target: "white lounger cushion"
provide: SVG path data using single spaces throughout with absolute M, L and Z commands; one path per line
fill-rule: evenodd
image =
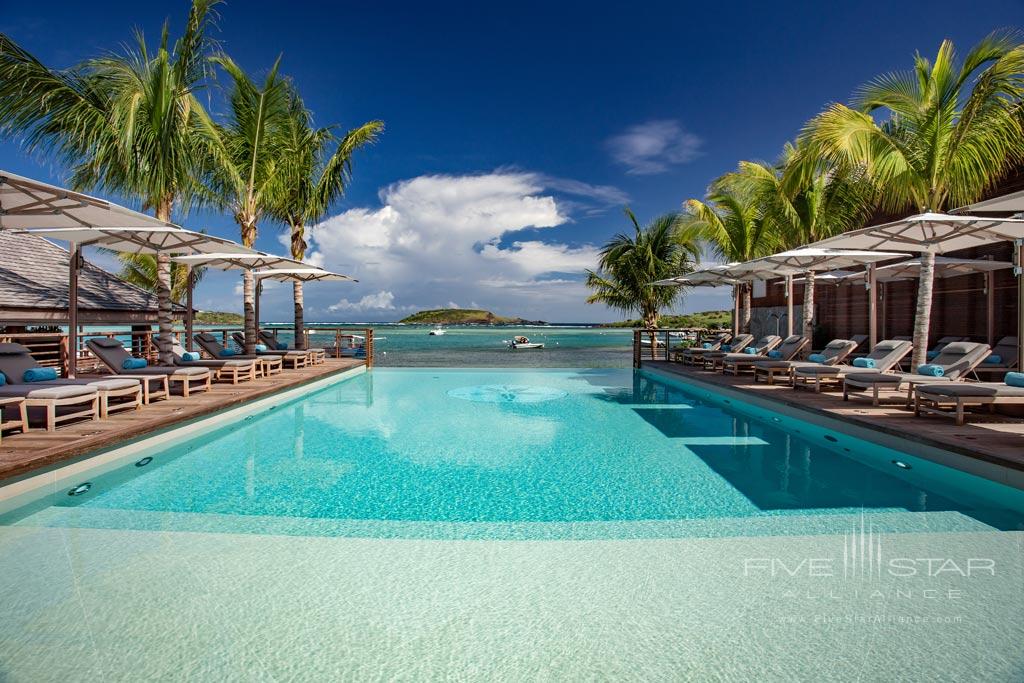
M 24 384 L 20 385 L 9 385 L 0 387 L 0 397 L 24 397 L 32 399 L 62 399 L 94 395 L 98 392 L 95 387 L 83 385 L 43 385 L 36 389 L 31 388 L 31 384 Z

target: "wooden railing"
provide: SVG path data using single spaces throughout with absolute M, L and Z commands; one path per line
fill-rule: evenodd
M 672 352 L 686 347 L 700 344 L 707 335 L 718 331 L 705 328 L 660 328 L 658 329 L 634 329 L 633 340 L 633 367 L 640 368 L 643 360 L 669 360 Z
M 156 341 L 157 332 L 152 330 L 134 330 L 129 327 L 79 332 L 77 348 L 74 353 L 76 373 L 86 373 L 98 370 L 100 365 L 98 360 L 88 349 L 86 343 L 89 339 L 101 337 L 122 339 L 136 357 L 144 358 L 152 364 L 158 363 L 159 357 Z M 373 366 L 373 332 L 372 328 L 318 327 L 305 330 L 306 348 L 315 347 L 327 348 L 329 355 L 340 357 L 350 355 L 362 346 L 362 353 L 355 357 L 365 360 L 368 367 Z M 61 375 L 67 375 L 69 354 L 67 334 L 62 332 L 0 332 L 0 342 L 14 342 L 27 347 L 40 365 L 47 367 L 56 367 Z M 242 327 L 227 327 L 205 328 L 200 330 L 219 337 L 222 345 L 228 347 L 233 345 L 232 334 L 243 331 Z M 276 337 L 279 332 L 291 333 L 291 328 L 264 328 Z M 173 332 L 186 347 L 184 329 L 176 328 Z M 311 336 L 314 341 L 326 336 L 334 344 L 311 343 Z

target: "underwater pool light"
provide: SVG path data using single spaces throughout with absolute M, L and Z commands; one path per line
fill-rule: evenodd
M 908 470 L 912 469 L 911 465 L 902 461 L 898 460 L 892 460 L 891 463 L 898 467 L 902 469 Z
M 149 456 L 146 456 L 135 463 L 135 467 L 144 467 L 152 462 L 153 458 Z
M 69 496 L 78 496 L 88 492 L 91 488 L 91 482 L 86 482 L 78 485 L 71 489 L 68 493 Z

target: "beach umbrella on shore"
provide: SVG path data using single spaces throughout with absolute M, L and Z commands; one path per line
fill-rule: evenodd
M 200 265 L 225 270 L 254 270 L 262 268 L 285 267 L 304 267 L 308 265 L 294 259 L 268 254 L 240 247 L 231 251 L 215 252 L 172 257 L 172 260 L 186 265 L 192 268 Z M 253 353 L 257 342 L 259 319 L 260 282 L 256 279 L 256 290 L 254 298 L 254 318 L 257 328 L 252 337 L 245 329 L 245 353 Z M 191 325 L 186 325 L 187 346 L 191 350 L 192 334 Z M 193 282 L 190 276 L 188 290 L 190 301 Z
M 931 310 L 931 286 L 934 276 L 935 256 L 955 251 L 1003 241 L 1014 241 L 1016 256 L 1015 274 L 1018 278 L 1018 326 L 1019 352 L 1024 358 L 1024 280 L 1021 276 L 1021 267 L 1024 262 L 1024 219 L 999 218 L 933 213 L 922 213 L 892 222 L 851 231 L 816 243 L 810 246 L 822 248 L 874 250 L 883 249 L 903 249 L 921 253 L 920 285 L 917 305 L 913 359 L 914 364 L 924 362 L 928 341 L 928 322 Z

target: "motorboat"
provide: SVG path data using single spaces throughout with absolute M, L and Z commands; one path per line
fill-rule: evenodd
M 437 325 L 427 333 L 430 336 L 443 336 L 446 332 L 444 328 L 440 325 Z
M 530 342 L 529 338 L 524 336 L 515 336 L 509 344 L 509 349 L 516 350 L 543 349 L 545 344 L 539 343 Z

